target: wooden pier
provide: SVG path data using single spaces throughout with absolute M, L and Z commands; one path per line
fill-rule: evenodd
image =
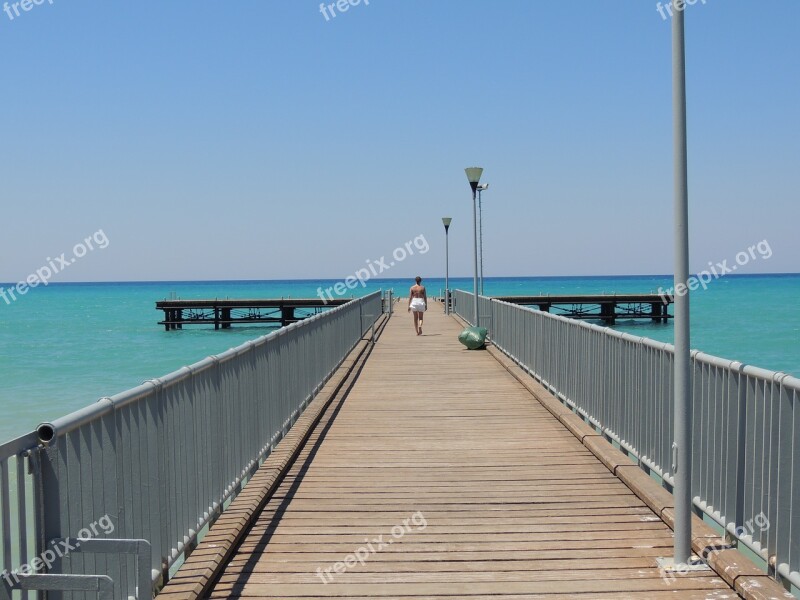
M 182 329 L 184 325 L 214 325 L 215 329 L 227 329 L 236 324 L 258 324 L 282 327 L 314 315 L 320 312 L 350 302 L 349 298 L 324 301 L 318 298 L 310 299 L 251 299 L 167 300 L 156 302 L 156 309 L 164 311 L 164 319 L 158 323 L 165 326 L 166 331 Z
M 674 296 L 654 294 L 605 294 L 601 295 L 549 295 L 527 296 L 500 296 L 495 299 L 515 304 L 535 307 L 544 312 L 550 312 L 574 319 L 591 320 L 599 320 L 608 325 L 614 325 L 618 319 L 633 320 L 644 319 L 665 323 L 673 317 L 669 313 L 669 305 L 674 302 Z
M 162 592 L 163 600 L 332 598 L 349 599 L 503 600 L 584 598 L 594 600 L 785 598 L 778 585 L 735 550 L 711 528 L 694 517 L 694 550 L 706 554 L 716 570 L 667 575 L 657 568 L 656 558 L 672 555 L 672 496 L 506 357 L 494 350 L 468 352 L 455 341 L 463 324 L 433 308 L 425 314 L 424 335 L 417 336 L 401 303 L 374 345 L 364 340 L 345 362 L 346 371 L 327 386 L 233 504 Z

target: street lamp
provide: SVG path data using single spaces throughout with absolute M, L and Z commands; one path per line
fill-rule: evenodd
M 691 478 L 691 454 L 692 436 L 690 330 L 690 309 L 688 288 L 686 294 L 675 294 L 674 351 L 674 426 L 673 463 L 675 512 L 674 561 L 678 564 L 689 564 L 692 551 L 691 527 L 692 509 Z M 687 173 L 687 142 L 684 13 L 677 0 L 673 0 L 674 11 L 672 24 L 673 70 L 674 150 L 674 181 L 675 263 L 674 280 L 676 285 L 686 286 L 689 276 L 688 194 Z
M 477 255 L 478 251 L 477 216 L 477 191 L 482 173 L 483 169 L 479 167 L 471 167 L 465 169 L 466 174 L 472 190 L 473 207 L 474 251 L 474 309 L 473 314 L 475 327 L 479 326 L 478 301 L 479 290 L 478 287 L 478 259 Z
M 484 270 L 483 259 L 484 255 L 483 253 L 482 230 L 483 230 L 482 223 L 482 211 L 481 192 L 489 189 L 489 183 L 487 183 L 477 185 L 478 199 L 479 233 L 479 282 L 480 294 L 484 296 Z
M 445 293 L 445 314 L 450 315 L 450 303 L 449 280 L 449 237 L 448 233 L 452 218 L 448 217 L 441 218 L 444 226 L 446 239 L 446 270 Z
M 684 8 L 684 0 L 671 0 L 673 9 L 672 22 L 672 55 L 674 187 L 674 280 L 676 289 L 683 289 L 684 293 L 675 293 L 673 391 L 674 395 L 674 439 L 672 447 L 672 470 L 674 482 L 674 552 L 671 558 L 659 558 L 656 563 L 666 572 L 685 572 L 705 570 L 709 568 L 701 559 L 694 559 L 692 555 L 692 526 L 693 500 L 691 487 L 692 477 L 692 371 L 690 347 L 690 313 L 689 290 L 686 286 L 689 278 L 689 242 L 686 90 Z

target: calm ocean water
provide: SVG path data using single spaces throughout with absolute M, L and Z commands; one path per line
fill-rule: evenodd
M 59 284 L 36 288 L 10 305 L 0 302 L 0 442 L 27 432 L 43 421 L 57 418 L 105 396 L 112 395 L 268 332 L 264 327 L 241 327 L 220 331 L 205 327 L 188 327 L 182 331 L 166 332 L 157 323 L 163 314 L 153 304 L 174 292 L 181 298 L 316 297 L 318 286 L 329 287 L 335 281 L 269 281 L 265 282 L 190 282 Z M 729 276 L 712 282 L 707 290 L 693 293 L 692 346 L 708 353 L 800 376 L 800 275 Z M 489 295 L 637 292 L 656 292 L 659 286 L 671 287 L 670 277 L 487 278 L 484 291 Z M 672 341 L 672 326 L 648 323 L 619 323 L 618 329 L 664 341 Z M 410 281 L 385 279 L 372 282 L 358 294 L 392 287 L 398 295 L 406 295 Z M 437 294 L 444 286 L 444 279 L 427 279 L 429 294 Z M 453 278 L 450 287 L 470 290 L 473 280 Z

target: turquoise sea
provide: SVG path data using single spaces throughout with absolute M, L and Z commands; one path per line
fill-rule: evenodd
M 316 297 L 318 288 L 332 286 L 336 281 L 255 281 L 52 284 L 34 289 L 11 304 L 0 302 L 0 442 L 26 433 L 42 421 L 55 419 L 99 399 L 222 351 L 268 332 L 263 326 L 243 327 L 217 331 L 207 327 L 188 327 L 181 331 L 166 332 L 158 323 L 163 314 L 155 309 L 155 302 L 175 294 L 180 298 L 218 298 Z M 800 376 L 800 274 L 780 275 L 728 276 L 711 282 L 707 290 L 692 293 L 692 346 L 708 353 Z M 488 278 L 485 283 L 486 295 L 651 292 L 672 287 L 670 276 L 633 276 L 629 277 Z M 621 323 L 615 328 L 664 341 L 672 341 L 672 326 L 649 323 Z M 394 289 L 397 295 L 406 295 L 411 281 L 386 279 L 370 281 L 365 289 L 357 288 L 358 295 L 378 289 Z M 472 290 L 472 278 L 452 278 L 450 287 Z M 444 288 L 444 279 L 426 279 L 430 296 Z

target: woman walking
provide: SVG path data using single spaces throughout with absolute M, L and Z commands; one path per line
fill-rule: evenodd
M 423 318 L 424 312 L 427 308 L 427 296 L 425 287 L 421 285 L 422 278 L 418 276 L 415 278 L 416 284 L 410 288 L 409 306 L 408 311 L 413 313 L 413 321 L 415 330 L 418 335 L 422 335 Z

